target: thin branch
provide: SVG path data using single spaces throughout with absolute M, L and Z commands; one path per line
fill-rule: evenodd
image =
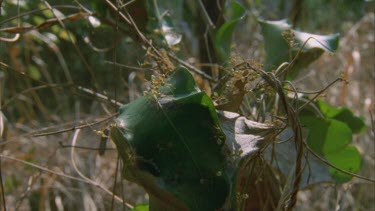
M 329 84 L 324 88 L 315 95 L 317 96 L 315 96 L 307 102 L 298 108 L 298 111 L 300 111 L 306 106 L 311 103 L 317 98 L 324 92 L 334 84 L 339 81 L 343 81 L 342 80 L 341 78 L 338 78 L 336 79 L 332 82 Z
M 201 11 L 202 11 L 203 15 L 205 18 L 206 24 L 208 24 L 211 28 L 215 29 L 215 26 L 212 21 L 208 13 L 207 12 L 206 8 L 204 6 L 203 2 L 201 0 L 197 0 Z
M 73 147 L 77 149 L 92 150 L 96 150 L 94 151 L 101 150 L 101 148 L 91 147 L 80 146 L 66 145 L 62 144 L 64 143 L 59 142 L 60 147 L 65 148 L 73 148 Z M 106 148 L 103 150 L 116 150 L 116 148 Z
M 113 104 L 114 105 L 118 106 L 122 106 L 124 105 L 116 100 L 112 99 L 111 99 L 108 97 L 100 93 L 90 90 L 90 89 L 79 86 L 78 85 L 78 90 L 80 90 L 95 96 L 96 97 L 100 98 Z
M 2 154 L 0 154 L 0 157 L 3 158 L 10 160 L 16 161 L 21 163 L 25 165 L 33 167 L 46 172 L 56 175 L 66 178 L 81 182 L 88 184 L 92 184 L 90 182 L 77 177 L 73 176 L 58 172 L 54 171 L 39 165 L 26 161 L 16 158 L 12 157 Z M 96 184 L 95 186 L 97 186 Z
M 33 78 L 29 75 L 24 72 L 22 72 L 13 68 L 10 66 L 2 62 L 0 62 L 0 66 L 6 67 L 5 68 L 5 70 L 11 70 L 16 73 L 34 82 L 37 82 L 44 85 L 49 86 L 50 84 L 50 83 Z M 82 94 L 81 94 L 75 91 L 72 91 L 72 93 L 73 95 L 87 98 L 89 96 Z M 101 98 L 96 98 L 95 100 L 106 103 L 111 102 L 107 100 L 105 101 Z M 63 87 L 55 86 L 57 87 L 51 86 L 55 88 L 56 88 L 60 91 L 66 91 L 66 89 L 61 88 Z M 75 88 L 75 89 L 79 89 L 77 86 L 76 88 L 74 84 L 67 84 L 69 85 Z M 107 99 L 106 97 L 105 99 Z
M 49 84 L 47 85 L 42 85 L 34 87 L 29 88 L 18 93 L 14 95 L 8 99 L 4 102 L 3 107 L 5 107 L 10 104 L 10 103 L 18 98 L 18 97 L 33 91 L 48 88 L 53 88 L 60 87 L 73 86 L 69 84 Z
M 118 43 L 118 39 L 114 44 L 113 43 L 110 47 L 102 48 L 97 47 L 94 45 L 89 37 L 90 36 L 85 36 L 84 39 L 84 41 L 93 51 L 101 53 L 107 52 L 115 48 Z
M 60 26 L 62 27 L 67 34 L 69 39 L 78 55 L 84 65 L 86 70 L 87 70 L 90 75 L 91 79 L 92 79 L 94 84 L 94 88 L 98 89 L 98 83 L 95 77 L 94 71 L 82 53 L 80 49 L 76 44 L 73 39 L 72 35 L 70 34 L 62 20 L 56 15 L 53 9 L 50 4 L 46 1 L 43 1 L 44 5 L 49 8 L 54 16 L 58 21 Z
M 300 48 L 296 55 L 289 64 L 289 65 L 287 66 L 291 68 L 297 60 L 297 59 L 301 53 L 302 51 L 308 43 L 310 40 L 314 40 L 319 43 L 322 47 L 331 52 L 335 52 L 334 51 L 324 44 L 319 40 L 314 37 L 309 37 L 303 44 Z
M 13 38 L 10 38 L 0 37 L 0 41 L 9 42 L 15 42 L 19 40 L 20 36 L 20 34 L 18 33 L 16 34 L 15 34 Z
M 295 166 L 294 180 L 291 191 L 290 190 L 290 195 L 289 199 L 285 201 L 285 205 L 284 210 L 291 210 L 295 205 L 297 198 L 297 194 L 299 190 L 300 183 L 302 176 L 302 167 L 303 147 L 303 139 L 301 126 L 297 117 L 297 113 L 289 103 L 287 97 L 284 92 L 282 84 L 276 77 L 273 73 L 267 73 L 259 68 L 253 67 L 251 64 L 247 63 L 246 64 L 249 68 L 261 76 L 268 84 L 268 85 L 272 87 L 279 96 L 284 109 L 284 111 L 288 119 L 288 123 L 291 127 L 293 129 L 295 142 L 296 152 L 296 161 Z
M 371 127 L 373 139 L 375 142 L 375 124 L 372 112 L 370 109 L 369 111 L 371 122 Z
M 168 56 L 177 62 L 189 69 L 206 79 L 212 82 L 216 82 L 216 80 L 215 80 L 210 76 L 197 68 L 182 60 L 177 57 L 171 53 L 168 53 Z
M 0 154 L 0 157 L 3 158 L 10 160 L 16 161 L 28 166 L 30 166 L 49 173 L 59 176 L 69 179 L 70 179 L 87 184 L 88 184 L 103 190 L 105 192 L 111 195 L 113 194 L 107 189 L 96 181 L 91 181 L 85 180 L 81 178 L 69 175 L 51 170 L 42 166 L 26 161 L 16 158 L 12 157 L 2 154 Z M 117 196 L 115 196 L 115 199 L 120 202 L 124 201 L 123 200 Z M 133 206 L 127 203 L 127 205 L 129 208 L 133 208 Z
M 332 164 L 328 161 L 323 158 L 311 149 L 305 141 L 303 141 L 304 145 L 310 153 L 311 153 L 318 159 L 327 165 L 335 169 L 336 170 L 349 175 L 357 178 L 365 180 L 370 182 L 375 183 L 375 180 L 373 179 L 367 178 L 363 176 L 356 174 L 353 173 L 342 169 Z
M 152 71 L 152 69 L 150 68 L 144 68 L 132 66 L 119 63 L 110 61 L 104 60 L 104 63 L 112 65 L 115 65 L 121 67 L 130 69 L 140 71 Z
M 79 176 L 89 183 L 99 185 L 97 182 L 85 176 L 78 168 L 75 162 L 74 156 L 75 154 L 75 147 L 72 147 L 71 152 L 71 161 L 74 169 Z M 105 187 L 101 187 L 102 189 L 102 190 L 111 195 L 119 201 L 122 202 L 123 200 Z M 76 131 L 75 129 L 74 135 L 72 139 L 72 146 L 75 146 L 80 130 L 81 129 L 77 129 Z M 131 204 L 127 203 L 126 203 L 127 207 L 131 209 L 134 207 Z
M 116 191 L 117 184 L 116 184 L 117 182 L 118 172 L 120 161 L 120 154 L 118 154 L 116 162 L 115 172 L 115 176 L 113 186 L 112 193 L 114 193 L 112 198 L 111 201 L 111 206 L 110 210 L 112 211 L 114 207 L 114 195 Z
M 15 19 L 22 18 L 20 17 L 27 16 L 31 16 L 36 13 L 42 12 L 46 10 L 49 10 L 49 8 L 43 8 L 41 9 L 37 9 L 33 10 L 13 16 L 0 22 L 0 25 L 2 25 Z M 80 8 L 75 6 L 63 5 L 54 5 L 56 6 L 51 6 L 52 8 L 57 9 L 71 9 L 80 10 Z
M 124 7 L 126 7 L 135 2 L 136 1 L 138 0 L 130 0 L 130 1 L 123 4 L 119 7 L 120 9 Z
M 79 129 L 83 129 L 84 128 L 93 126 L 109 120 L 119 114 L 117 113 L 114 114 L 104 118 L 101 120 L 92 123 L 84 124 L 86 125 L 75 126 L 71 128 L 61 130 L 57 131 L 48 132 L 42 133 L 32 134 L 31 136 L 33 137 L 46 136 L 58 134 L 66 132 L 74 131 Z

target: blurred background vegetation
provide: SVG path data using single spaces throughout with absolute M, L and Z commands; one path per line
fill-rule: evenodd
M 146 90 L 152 75 L 157 66 L 150 57 L 146 46 L 109 4 L 126 8 L 141 32 L 165 53 L 172 52 L 180 59 L 214 77 L 221 74 L 216 71 L 229 63 L 215 52 L 212 36 L 208 30 L 212 24 L 219 27 L 235 15 L 227 9 L 233 0 L 199 1 L 138 0 L 134 1 L 68 0 L 29 1 L 25 0 L 2 0 L 1 4 L 0 27 L 0 44 L 1 110 L 6 118 L 7 133 L 0 144 L 1 154 L 36 164 L 51 171 L 51 173 L 11 159 L 1 159 L 1 169 L 6 203 L 9 210 L 111 210 L 113 198 L 104 189 L 110 190 L 117 186 L 115 193 L 131 204 L 147 203 L 147 195 L 133 184 L 117 179 L 117 156 L 115 151 L 108 149 L 104 156 L 99 156 L 97 151 L 88 148 L 98 148 L 101 136 L 97 133 L 107 125 L 108 121 L 85 128 L 78 139 L 77 145 L 87 148 L 77 150 L 73 166 L 69 146 L 74 134 L 70 131 L 47 136 L 35 137 L 31 135 L 49 131 L 69 130 L 73 127 L 101 120 L 117 112 L 118 102 L 124 104 L 134 100 Z M 360 174 L 370 178 L 375 178 L 374 159 L 374 135 L 371 131 L 374 123 L 370 116 L 369 110 L 374 114 L 375 73 L 374 66 L 375 51 L 374 44 L 374 2 L 361 0 L 239 0 L 240 4 L 245 8 L 245 16 L 237 23 L 232 36 L 228 39 L 232 57 L 265 63 L 264 42 L 257 19 L 276 20 L 288 18 L 296 29 L 317 34 L 327 34 L 340 33 L 340 47 L 336 54 L 326 54 L 293 81 L 298 88 L 317 91 L 342 74 L 349 80 L 350 84 L 336 85 L 325 94 L 325 100 L 336 106 L 346 106 L 365 118 L 369 129 L 364 133 L 356 136 L 354 142 L 363 156 L 363 167 Z M 296 210 L 369 210 L 375 206 L 375 185 L 354 179 L 343 185 L 321 185 L 300 192 Z M 70 179 L 55 173 L 79 176 L 75 168 L 96 182 L 84 182 Z M 197 75 L 196 79 L 202 89 L 211 94 L 212 83 Z M 115 210 L 123 209 L 120 202 L 115 200 Z M 107 147 L 114 148 L 109 142 Z

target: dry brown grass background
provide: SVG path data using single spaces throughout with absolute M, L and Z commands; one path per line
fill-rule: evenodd
M 112 190 L 116 187 L 115 193 L 129 203 L 134 205 L 148 201 L 145 192 L 134 184 L 118 179 L 115 185 L 115 175 L 121 176 L 121 172 L 116 171 L 117 152 L 113 150 L 107 150 L 104 156 L 99 156 L 96 150 L 75 149 L 74 160 L 74 166 L 71 158 L 72 148 L 68 147 L 64 148 L 59 144 L 69 145 L 74 138 L 74 132 L 68 132 L 42 137 L 31 137 L 29 133 L 34 133 L 46 125 L 35 122 L 24 122 L 20 120 L 9 124 L 7 143 L 2 145 L 2 155 L 19 159 L 30 163 L 26 164 L 12 159 L 2 159 L 2 175 L 5 186 L 5 197 L 8 210 L 31 210 L 37 206 L 41 210 L 107 210 L 111 208 L 112 196 L 102 189 Z M 338 106 L 344 105 L 353 110 L 355 114 L 365 117 L 368 129 L 365 133 L 355 136 L 353 142 L 359 149 L 363 158 L 363 166 L 360 174 L 370 178 L 375 178 L 375 143 L 370 113 L 375 114 L 375 41 L 374 28 L 375 18 L 374 13 L 369 13 L 353 25 L 348 26 L 348 31 L 342 37 L 339 50 L 335 55 L 325 54 L 306 71 L 296 82 L 296 86 L 303 90 L 319 90 L 341 75 L 345 75 L 350 83 L 336 84 L 325 93 L 325 99 L 332 104 Z M 375 185 L 358 179 L 354 179 L 350 182 L 343 185 L 322 184 L 308 190 L 302 190 L 299 194 L 296 210 L 370 210 L 375 208 Z M 108 122 L 83 129 L 76 140 L 78 146 L 97 147 L 101 136 L 93 131 L 102 129 Z M 237 52 L 252 59 L 261 57 L 262 53 L 259 49 L 262 40 L 258 31 L 252 35 L 254 40 L 250 49 L 237 44 Z M 93 117 L 91 114 L 80 113 L 78 108 L 70 117 L 57 118 L 60 123 L 55 129 L 61 129 L 63 124 L 75 119 L 78 115 L 80 119 L 86 119 L 97 120 L 102 114 Z M 82 179 L 76 169 L 92 181 L 82 182 L 64 177 L 60 174 L 70 175 Z M 115 200 L 113 210 L 123 210 L 123 204 Z M 101 110 L 100 104 L 92 104 L 92 110 Z M 139 89 L 125 91 L 135 91 L 138 95 L 143 91 Z M 32 163 L 38 165 L 39 169 L 29 164 Z M 108 147 L 114 147 L 113 143 L 108 143 Z M 9 85 L 6 80 L 5 91 Z M 77 100 L 77 108 L 80 106 Z

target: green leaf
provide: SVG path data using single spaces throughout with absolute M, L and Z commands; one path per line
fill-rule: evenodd
M 30 76 L 31 77 L 36 80 L 40 80 L 41 78 L 41 74 L 39 70 L 36 66 L 32 65 L 29 65 L 28 68 L 28 72 Z
M 353 146 L 349 146 L 352 139 L 352 133 L 357 133 L 362 131 L 366 128 L 363 119 L 355 116 L 354 115 L 351 110 L 343 107 L 336 108 L 321 100 L 319 100 L 315 103 L 324 118 L 318 118 L 313 112 L 305 112 L 310 110 L 308 109 L 302 112 L 300 118 L 301 123 L 307 127 L 308 131 L 307 142 L 311 149 L 318 153 L 328 160 L 333 165 L 340 168 L 354 173 L 359 171 L 361 164 L 361 157 L 357 149 Z M 330 167 L 329 169 L 329 173 L 334 181 L 338 183 L 348 182 L 353 177 Z M 317 178 L 322 178 L 327 179 L 326 173 L 322 171 Z M 322 163 L 318 166 L 326 164 Z
M 323 155 L 334 152 L 342 148 L 351 143 L 352 139 L 352 133 L 349 127 L 345 124 L 339 121 L 331 119 L 324 119 L 318 118 L 311 116 L 302 116 L 300 118 L 301 124 L 305 125 L 309 130 L 307 140 L 308 145 L 315 151 Z
M 221 129 L 212 101 L 205 93 L 198 90 L 191 74 L 184 68 L 178 68 L 170 77 L 165 86 L 161 90 L 163 97 L 157 99 L 151 96 L 144 96 L 131 103 L 121 107 L 119 116 L 116 120 L 116 125 L 111 130 L 111 136 L 117 147 L 118 151 L 124 162 L 124 177 L 143 186 L 150 196 L 150 209 L 156 208 L 167 210 L 214 210 L 222 207 L 229 193 L 230 183 L 226 173 L 224 156 L 222 153 L 225 137 Z
M 330 162 L 331 164 L 344 170 L 347 170 L 354 173 L 359 171 L 361 163 L 361 157 L 357 149 L 353 146 L 349 146 L 352 140 L 352 132 L 350 128 L 344 123 L 340 121 L 333 119 L 325 119 L 319 118 L 312 116 L 301 116 L 300 119 L 301 123 L 306 126 L 308 130 L 307 141 L 308 144 L 311 149 L 320 154 Z M 330 167 L 330 173 L 334 180 L 338 183 L 346 182 L 350 180 L 352 176 L 340 172 Z
M 300 72 L 302 68 L 306 67 L 322 55 L 326 51 L 332 52 L 338 50 L 339 34 L 327 35 L 318 35 L 294 30 L 288 21 L 284 19 L 285 20 L 273 21 L 258 20 L 262 28 L 262 32 L 265 42 L 265 50 L 267 55 L 266 59 L 267 69 L 269 71 L 276 68 L 284 62 L 291 62 L 300 50 L 300 53 L 292 66 L 288 71 L 289 78 L 293 78 Z
M 215 34 L 214 42 L 216 51 L 220 58 L 223 62 L 227 61 L 229 58 L 231 49 L 230 48 L 232 41 L 232 36 L 237 22 L 243 18 L 246 12 L 244 8 L 237 2 L 232 2 L 230 9 L 230 13 L 231 19 L 230 19 L 219 28 Z
M 336 108 L 321 100 L 318 100 L 316 103 L 318 107 L 325 117 L 335 119 L 339 121 L 343 122 L 348 125 L 351 129 L 353 133 L 360 133 L 365 131 L 366 129 L 366 125 L 364 121 L 364 118 L 356 116 L 353 113 L 350 109 L 343 107 Z
M 295 141 L 289 141 L 293 136 L 293 132 L 291 128 L 287 128 L 278 136 L 278 140 L 280 140 L 281 144 L 270 145 L 265 152 L 265 156 L 268 161 L 272 162 L 272 165 L 280 171 L 286 178 L 293 172 L 295 167 L 296 151 Z M 304 166 L 308 163 L 309 166 L 304 168 L 302 173 L 302 177 L 300 185 L 301 190 L 323 182 L 335 182 L 334 178 L 331 176 L 329 166 L 321 161 L 315 157 L 311 153 L 307 153 L 307 155 L 302 157 L 302 162 Z
M 228 19 L 229 20 L 234 20 L 243 18 L 246 12 L 245 9 L 239 2 L 233 1 L 230 6 L 230 7 L 225 10 L 226 16 Z
M 330 35 L 321 35 L 308 33 L 295 30 L 293 30 L 297 43 L 298 41 L 298 46 L 293 49 L 294 51 L 298 51 L 301 46 L 302 48 L 303 44 L 305 44 L 304 49 L 303 47 L 302 51 L 308 51 L 309 49 L 313 49 L 315 48 L 330 52 L 333 52 L 337 50 L 339 42 L 339 35 L 338 33 Z
M 340 109 L 334 107 L 330 105 L 326 102 L 322 100 L 317 100 L 316 103 L 319 109 L 325 117 L 332 118 L 340 113 Z
M 349 181 L 352 177 L 349 175 L 338 171 L 332 168 L 308 152 L 302 159 L 303 166 L 307 165 L 302 172 L 302 177 L 300 185 L 301 190 L 323 182 L 336 183 L 343 183 Z M 289 127 L 279 135 L 280 144 L 272 145 L 265 151 L 266 160 L 272 161 L 273 166 L 281 171 L 286 178 L 295 169 L 295 160 L 296 156 L 295 143 L 292 141 L 288 141 L 293 136 L 293 132 Z M 332 164 L 340 168 L 354 173 L 359 171 L 361 164 L 361 158 L 356 148 L 352 146 L 345 146 L 337 151 L 321 156 Z
M 266 56 L 266 65 L 273 65 L 273 68 L 277 67 L 284 62 L 289 61 L 289 49 L 287 41 L 283 38 L 282 33 L 287 30 L 291 28 L 291 26 L 287 20 L 271 21 L 267 21 L 259 20 L 261 27 L 262 34 L 264 38 L 265 42 L 264 41 Z M 267 69 L 270 70 L 272 69 Z
M 169 80 L 167 86 L 163 87 L 161 87 L 163 94 L 168 95 L 172 95 L 176 97 L 180 95 L 187 95 L 196 93 L 201 92 L 196 84 L 194 79 L 188 71 L 184 71 L 184 68 L 177 68 L 177 69 L 174 74 L 173 80 Z
M 129 210 L 130 211 L 149 211 L 149 205 L 147 204 L 142 204 L 135 206 L 133 209 Z
M 362 160 L 361 156 L 356 147 L 352 146 L 348 146 L 344 148 L 333 153 L 329 153 L 325 155 L 325 156 L 329 162 L 339 168 L 350 172 L 355 173 L 359 171 L 361 166 Z M 353 177 L 349 175 L 339 171 L 331 167 L 330 170 L 330 174 L 333 176 L 337 183 L 343 183 L 349 181 Z

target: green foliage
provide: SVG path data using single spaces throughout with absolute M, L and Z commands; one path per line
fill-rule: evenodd
M 307 127 L 307 142 L 310 148 L 324 157 L 333 165 L 342 169 L 355 173 L 359 171 L 361 164 L 361 157 L 358 151 L 354 146 L 350 146 L 352 139 L 352 132 L 348 125 L 335 119 L 325 118 L 324 119 L 313 116 L 301 116 L 300 118 L 301 124 Z M 352 177 L 351 176 L 331 168 L 330 171 L 332 176 L 336 182 L 340 183 L 349 181 Z
M 141 204 L 136 206 L 132 209 L 128 211 L 149 211 L 149 204 Z
M 316 104 L 322 113 L 326 118 L 330 118 L 335 119 L 344 123 L 351 129 L 353 133 L 360 133 L 365 131 L 366 127 L 365 123 L 363 118 L 355 116 L 351 110 L 347 108 L 343 107 L 340 107 L 336 108 L 321 100 L 317 100 Z
M 337 151 L 330 153 L 326 154 L 325 156 L 329 162 L 339 168 L 350 172 L 355 173 L 359 172 L 360 169 L 362 164 L 362 158 L 358 150 L 355 146 L 347 146 L 345 147 L 337 150 Z M 337 183 L 342 183 L 350 181 L 352 178 L 352 176 L 337 170 L 331 167 L 330 172 L 333 177 Z
M 266 64 L 275 67 L 279 66 L 283 62 L 289 61 L 289 47 L 287 41 L 283 38 L 282 33 L 291 27 L 287 20 L 273 21 L 265 21 L 259 20 L 260 24 L 262 27 L 262 34 L 264 38 L 265 42 L 266 60 Z
M 194 79 L 186 69 L 179 68 L 165 81 L 161 81 L 158 87 L 138 99 L 120 108 L 120 114 L 111 130 L 111 135 L 123 160 L 125 178 L 139 184 L 146 189 L 150 196 L 150 205 L 138 205 L 132 210 L 219 210 L 229 201 L 235 208 L 241 207 L 239 198 L 247 199 L 250 183 L 259 188 L 256 183 L 263 180 L 262 176 L 251 181 L 254 171 L 261 169 L 257 167 L 250 170 L 249 166 L 263 158 L 260 152 L 274 141 L 280 127 L 251 121 L 240 114 L 223 111 L 219 119 L 210 97 L 198 89 Z M 24 113 L 12 115 L 12 122 L 34 121 L 34 115 L 40 113 L 30 109 L 42 105 L 40 110 L 51 116 L 60 116 L 65 120 L 67 114 L 72 115 L 82 99 L 79 91 L 68 88 L 33 91 L 33 84 L 74 85 L 74 87 L 87 87 L 95 91 L 112 94 L 116 101 L 126 102 L 130 98 L 125 94 L 118 95 L 115 90 L 141 91 L 128 90 L 129 87 L 144 86 L 137 81 L 146 80 L 158 67 L 156 63 L 161 62 L 145 57 L 145 44 L 131 38 L 135 29 L 124 21 L 105 1 L 78 2 L 90 10 L 86 14 L 80 9 L 57 8 L 72 2 L 65 0 L 56 5 L 55 12 L 63 16 L 85 14 L 74 20 L 63 21 L 65 28 L 58 21 L 49 27 L 23 32 L 21 41 L 5 45 L 7 49 L 0 53 L 4 63 L 24 73 L 35 81 L 21 85 L 19 78 L 9 77 L 19 88 L 12 90 L 11 94 L 22 93 L 17 102 L 25 101 Z M 185 58 L 196 58 L 202 45 L 196 43 L 203 38 L 197 26 L 206 24 L 201 20 L 204 9 L 200 9 L 194 1 L 141 0 L 133 2 L 126 7 L 137 26 L 156 49 L 164 48 L 168 51 L 183 48 L 183 53 L 194 52 L 190 55 L 176 55 Z M 363 132 L 366 127 L 363 119 L 354 115 L 349 108 L 336 108 L 319 99 L 315 105 L 324 116 L 318 118 L 315 113 L 301 111 L 300 120 L 306 132 L 307 142 L 312 149 L 337 167 L 354 173 L 360 170 L 362 159 L 356 147 L 351 145 L 353 133 Z M 286 20 L 276 21 L 259 21 L 262 28 L 267 56 L 266 63 L 267 70 L 276 69 L 282 62 L 293 62 L 288 68 L 288 76 L 291 80 L 304 68 L 317 59 L 326 51 L 334 51 L 338 48 L 339 34 L 325 36 L 296 31 Z M 236 1 L 231 1 L 225 10 L 226 22 L 206 38 L 211 42 L 220 61 L 227 62 L 230 57 L 232 41 L 236 27 L 249 10 Z M 1 29 L 17 26 L 38 26 L 55 17 L 43 2 L 21 3 L 19 8 L 14 1 L 7 1 L 3 5 L 4 13 L 20 16 L 5 22 Z M 308 154 L 303 163 L 311 165 L 303 170 L 302 188 L 320 182 L 332 182 L 341 183 L 351 180 L 350 176 L 330 167 Z M 285 132 L 281 144 L 275 144 L 274 151 L 278 169 L 287 177 L 295 166 L 296 149 L 292 141 L 285 141 L 294 136 Z M 267 104 L 268 96 L 257 99 L 266 89 L 254 89 L 253 96 L 248 95 L 247 109 L 260 111 L 257 115 L 267 120 L 268 107 L 264 110 L 256 108 L 259 99 Z M 258 83 L 257 74 L 250 78 L 227 74 L 243 84 L 239 90 L 230 89 L 234 100 L 238 93 L 243 96 L 248 93 L 244 84 L 252 82 Z M 353 6 L 356 14 L 364 1 L 340 0 L 346 4 L 336 9 L 345 12 Z M 88 104 L 83 103 L 80 113 L 98 112 L 96 97 Z M 144 62 L 144 71 L 139 71 L 136 80 L 130 80 L 130 70 Z M 17 188 L 19 181 L 9 177 L 5 181 L 6 191 Z M 35 8 L 46 9 L 31 15 L 21 15 Z M 98 19 L 100 26 L 89 25 L 89 17 Z M 117 66 L 112 73 L 111 63 L 127 64 L 123 67 Z M 51 92 L 63 92 L 61 97 L 51 98 Z M 243 102 L 241 97 L 234 110 L 238 111 Z M 9 114 L 20 108 L 10 105 Z M 314 1 L 307 0 L 307 6 L 314 7 Z M 262 1 L 250 1 L 261 7 Z M 24 90 L 31 90 L 34 95 L 30 96 Z M 67 73 L 72 73 L 72 80 L 68 80 Z M 324 4 L 332 6 L 327 0 L 321 0 Z M 73 108 L 72 109 L 62 113 L 62 108 Z M 282 187 L 275 182 L 269 186 Z M 48 116 L 47 120 L 53 124 L 52 118 Z M 233 154 L 223 154 L 228 149 Z M 267 87 L 263 81 L 258 85 Z M 3 15 L 0 20 L 9 18 Z M 40 79 L 43 83 L 35 82 Z M 115 4 L 120 2 L 111 0 Z
M 288 71 L 289 78 L 294 78 L 300 72 L 302 68 L 306 67 L 322 55 L 326 51 L 334 51 L 338 49 L 339 34 L 329 35 L 326 36 L 313 34 L 298 31 L 293 29 L 288 20 L 270 21 L 259 20 L 262 29 L 262 33 L 265 41 L 266 63 L 269 72 L 270 71 L 276 68 L 284 62 L 294 62 L 290 68 Z M 295 56 L 299 56 L 294 60 Z
M 30 65 L 28 71 L 29 75 L 33 78 L 37 80 L 40 80 L 41 76 L 41 74 L 37 67 L 33 65 Z
M 342 169 L 355 173 L 359 171 L 362 162 L 361 157 L 358 151 L 355 147 L 350 145 L 353 133 L 357 133 L 363 131 L 365 127 L 364 121 L 360 118 L 353 115 L 352 111 L 346 108 L 335 108 L 320 100 L 315 103 L 324 116 L 324 118 L 320 118 L 311 113 L 302 112 L 299 118 L 302 124 L 307 127 L 307 142 L 311 149 L 318 153 L 329 161 L 333 165 Z M 273 21 L 267 21 L 259 20 L 265 41 L 265 50 L 267 55 L 266 62 L 269 68 L 274 68 L 287 61 L 292 63 L 288 70 L 288 78 L 294 78 L 297 74 L 301 72 L 302 68 L 306 67 L 322 55 L 324 51 L 333 51 L 337 50 L 339 37 L 338 34 L 325 36 L 311 34 L 294 30 L 287 20 Z M 334 181 L 340 183 L 349 181 L 352 177 L 333 168 L 330 168 L 329 172 Z M 325 171 L 321 171 L 321 175 L 316 175 L 316 182 L 327 181 L 331 180 L 325 175 Z M 288 165 L 289 159 L 279 162 L 283 167 L 282 171 L 288 173 Z M 321 165 L 326 165 L 316 161 L 316 167 L 321 169 Z M 278 150 L 286 150 L 282 148 Z M 308 38 L 313 37 L 313 39 Z
M 326 158 L 330 163 L 339 168 L 350 172 L 355 173 L 359 171 L 361 166 L 362 160 L 361 156 L 355 146 L 350 146 L 352 139 L 353 133 L 363 132 L 366 128 L 364 120 L 354 115 L 352 111 L 346 108 L 336 108 L 321 100 L 317 100 L 316 105 L 319 110 L 323 114 L 324 118 L 318 118 L 315 114 L 311 113 L 302 112 L 300 119 L 302 124 L 306 125 L 308 129 L 307 143 L 313 150 Z M 341 183 L 349 181 L 352 177 L 344 173 L 337 171 L 336 169 L 330 168 L 330 173 L 337 183 Z
M 229 16 L 230 16 L 228 21 L 223 24 L 217 31 L 215 34 L 214 42 L 216 51 L 219 56 L 220 60 L 224 62 L 228 60 L 230 56 L 231 49 L 232 37 L 235 27 L 238 21 L 240 21 L 244 16 L 246 12 L 242 5 L 237 2 L 232 2 L 230 7 L 228 9 Z
M 336 120 L 330 119 L 322 119 L 312 116 L 301 116 L 300 119 L 301 123 L 308 128 L 307 142 L 310 147 L 316 152 L 323 155 L 326 154 L 331 153 L 348 145 L 352 140 L 352 134 L 350 128 L 345 124 Z
M 186 69 L 178 68 L 162 88 L 162 97 L 156 100 L 155 96 L 146 95 L 120 109 L 120 114 L 116 121 L 117 127 L 112 127 L 111 134 L 125 165 L 124 176 L 128 179 L 142 185 L 150 195 L 150 209 L 155 204 L 167 203 L 169 207 L 174 209 L 178 208 L 182 209 L 186 207 L 191 210 L 214 210 L 222 207 L 229 192 L 229 182 L 224 167 L 224 159 L 222 149 L 225 138 L 221 130 L 215 110 L 210 98 L 204 93 L 198 90 L 191 75 Z

